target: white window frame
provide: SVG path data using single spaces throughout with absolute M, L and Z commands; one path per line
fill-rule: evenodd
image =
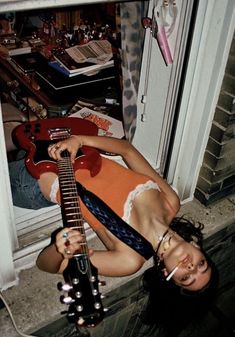
M 194 35 L 185 84 L 172 156 L 169 168 L 168 181 L 176 187 L 182 200 L 184 201 L 192 199 L 208 136 L 215 107 L 217 101 L 235 25 L 235 5 L 234 0 L 200 0 Z M 13 252 L 17 250 L 18 244 L 15 225 L 7 164 L 4 136 L 0 110 L 0 152 L 1 156 L 0 167 L 0 203 L 1 217 L 0 254 L 0 289 L 2 290 L 16 284 L 18 280 L 16 269 L 14 263 L 14 256 Z M 34 0 L 12 0 L 0 1 L 0 12 L 8 11 L 25 9 L 48 7 L 62 5 L 83 4 L 85 1 Z M 149 134 L 147 128 L 143 134 L 142 141 L 143 154 L 148 153 L 147 148 L 149 144 Z M 102 1 L 86 1 L 87 2 L 97 3 Z M 189 126 L 194 125 L 194 133 Z M 152 161 L 156 163 L 156 156 Z

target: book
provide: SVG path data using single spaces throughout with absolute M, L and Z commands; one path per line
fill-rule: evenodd
M 11 49 L 8 50 L 8 54 L 9 56 L 18 55 L 26 54 L 31 53 L 32 50 L 30 46 L 26 47 L 23 47 Z
M 65 67 L 62 63 L 56 60 L 52 61 L 49 61 L 48 65 L 53 68 L 60 73 L 68 77 L 71 77 L 79 75 L 81 73 L 70 73 Z
M 31 52 L 31 53 L 15 55 L 11 56 L 11 60 L 20 70 L 26 74 L 29 74 L 34 72 L 40 67 L 47 65 L 48 61 L 43 55 L 38 52 Z
M 75 69 L 72 71 L 65 67 L 64 64 L 59 61 L 55 60 L 56 61 L 50 61 L 48 64 L 53 68 L 64 75 L 68 77 L 79 76 L 77 75 L 83 74 L 88 76 L 94 74 L 102 69 L 108 68 L 114 66 L 114 61 L 112 60 L 107 62 L 101 66 L 97 68 L 97 66 L 92 65 L 86 66 L 84 63 L 83 66 L 81 68 Z
M 21 47 L 19 48 L 15 47 L 11 48 L 7 46 L 3 45 L 0 44 L 0 51 L 3 55 L 10 56 L 24 54 L 30 53 L 31 51 L 31 47 Z
M 93 110 L 86 107 L 85 107 L 76 112 L 75 109 L 71 109 L 69 117 L 77 117 L 88 120 L 92 122 L 98 126 L 98 135 L 104 136 L 108 136 L 118 138 L 120 139 L 124 137 L 124 132 L 123 125 L 121 121 L 109 116 L 99 112 L 97 112 Z
M 115 81 L 116 75 L 114 67 L 101 70 L 96 74 L 91 76 L 87 76 L 81 73 L 80 76 L 68 77 L 65 76 L 61 73 L 57 71 L 53 68 L 48 65 L 47 66 L 41 67 L 36 70 L 35 75 L 36 80 L 39 81 L 40 85 L 48 89 L 51 93 L 55 94 L 69 92 L 71 96 L 73 91 L 75 90 L 77 97 L 81 91 L 84 93 L 84 91 L 92 92 L 94 85 L 99 85 L 101 88 L 101 83 L 105 81 Z M 61 99 L 63 95 L 60 97 Z
M 1 38 L 0 36 L 0 48 L 2 53 L 7 56 L 17 55 L 29 53 L 32 51 L 31 47 L 28 42 L 29 41 L 23 40 L 21 40 L 13 35 L 14 36 L 8 36 L 4 38 Z
M 60 63 L 66 69 L 69 74 L 78 73 L 82 74 L 88 72 L 106 68 L 111 66 L 114 64 L 112 51 L 111 44 L 106 40 L 95 40 L 83 45 L 79 45 L 57 52 L 53 55 L 55 60 Z M 52 64 L 55 66 L 57 64 Z
M 87 62 L 95 64 L 101 64 L 105 63 L 113 58 L 112 47 L 111 43 L 107 40 L 93 40 L 86 44 L 82 45 L 78 45 L 65 49 L 66 53 L 76 62 L 78 63 L 82 63 Z

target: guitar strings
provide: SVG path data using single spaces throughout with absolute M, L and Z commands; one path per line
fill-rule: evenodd
M 75 220 L 76 221 L 78 226 L 73 226 L 73 228 L 77 228 L 79 230 L 83 237 L 83 241 L 81 247 L 81 253 L 87 256 L 89 255 L 88 245 L 87 244 L 86 237 L 83 224 L 84 220 L 81 213 L 80 204 L 78 197 L 75 176 L 70 157 L 67 153 L 66 156 L 66 163 L 65 168 L 67 168 L 67 172 L 66 172 L 70 182 L 70 192 L 71 190 L 73 196 L 71 197 L 73 205 L 75 205 L 75 206 L 77 217 Z M 91 289 L 93 289 L 94 288 L 92 280 L 90 261 L 89 256 L 86 262 L 87 262 L 87 274 L 88 276 Z
M 78 198 L 77 193 L 76 182 L 74 178 L 74 175 L 73 170 L 67 162 L 71 160 L 70 159 L 69 157 L 66 161 L 64 160 L 58 164 L 60 167 L 60 176 L 64 174 L 65 174 L 66 178 L 66 181 L 60 181 L 61 183 L 61 188 L 64 190 L 68 190 L 68 192 L 64 192 L 64 193 L 68 193 L 68 199 L 67 203 L 74 206 L 69 207 L 76 211 L 76 212 L 67 213 L 67 223 L 73 223 L 70 227 L 75 228 L 73 229 L 77 228 L 85 239 L 85 234 L 83 230 L 83 221 L 80 209 L 77 198 Z M 81 249 L 83 253 L 87 253 L 86 245 L 82 245 Z M 68 207 L 65 206 L 65 207 L 68 211 Z M 79 217 L 74 217 L 77 215 Z

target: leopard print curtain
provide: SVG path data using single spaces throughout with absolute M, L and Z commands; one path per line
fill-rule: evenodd
M 136 129 L 137 107 L 137 99 L 139 82 L 141 66 L 143 46 L 143 43 L 145 31 L 142 25 L 142 18 L 147 15 L 148 5 L 148 1 L 138 1 L 134 2 L 120 3 L 121 42 L 121 53 L 122 65 L 123 87 L 123 92 L 122 96 L 123 100 L 123 116 L 125 136 L 127 140 L 132 141 Z

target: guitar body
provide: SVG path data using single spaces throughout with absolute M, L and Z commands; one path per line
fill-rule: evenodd
M 70 117 L 71 118 L 66 117 L 64 118 L 56 118 L 40 120 L 25 123 L 18 126 L 15 129 L 12 136 L 15 143 L 27 152 L 27 155 L 25 161 L 26 166 L 29 172 L 34 178 L 39 179 L 40 175 L 45 172 L 53 172 L 57 173 L 57 166 L 56 161 L 49 157 L 47 149 L 49 145 L 65 138 L 71 135 L 89 135 L 94 136 L 98 134 L 98 127 L 93 123 L 87 120 L 84 120 L 80 118 Z M 99 153 L 96 149 L 83 146 L 79 152 L 78 158 L 76 158 L 74 165 L 74 170 L 81 169 L 86 169 L 90 170 L 91 176 L 95 176 L 99 172 L 101 165 L 101 158 Z M 64 137 L 65 132 L 68 136 Z M 82 151 L 83 156 L 80 155 Z M 52 136 L 56 134 L 56 137 Z

